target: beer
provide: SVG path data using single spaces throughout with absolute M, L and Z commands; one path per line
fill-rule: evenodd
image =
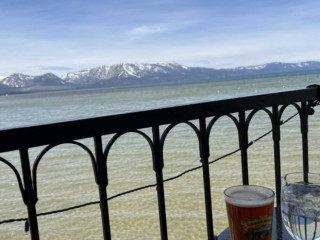
M 259 186 L 249 185 L 242 186 L 236 186 L 226 189 L 224 193 L 225 195 L 226 205 L 228 217 L 231 240 L 271 240 L 272 228 L 273 207 L 274 197 L 274 193 L 271 189 Z

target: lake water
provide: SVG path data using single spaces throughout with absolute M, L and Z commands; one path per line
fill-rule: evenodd
M 305 87 L 311 84 L 320 84 L 320 73 L 311 75 L 287 76 L 193 84 L 119 89 L 109 89 L 0 96 L 0 129 L 11 128 L 53 122 L 92 117 L 207 101 L 233 97 L 257 94 Z M 41 162 L 38 169 L 38 194 L 37 213 L 46 212 L 98 200 L 98 190 L 95 184 L 90 161 L 85 153 L 75 146 L 66 144 L 58 147 L 49 152 Z M 202 173 L 201 169 L 187 174 L 176 180 L 165 183 L 165 191 L 169 240 L 206 239 L 206 227 L 202 180 Z M 119 197 L 109 201 L 110 219 L 113 239 L 160 239 L 158 217 L 156 188 L 151 188 Z M 155 183 L 155 175 L 152 169 L 151 154 L 146 142 L 131 132 L 118 140 L 112 149 L 108 161 L 109 185 L 107 189 L 109 197 L 121 192 L 145 185 Z M 68 212 L 38 217 L 41 239 L 102 239 L 102 231 L 99 205 L 96 204 Z M 169 178 L 189 169 L 200 165 L 198 148 L 195 135 L 187 126 L 182 124 L 173 129 L 166 140 L 164 156 L 165 160 L 164 178 Z M 241 173 L 240 154 L 237 153 L 210 165 L 211 183 L 215 234 L 221 232 L 227 225 L 223 191 L 228 186 L 241 184 Z M 249 161 L 250 183 L 263 185 L 274 189 L 274 181 L 273 146 L 271 136 L 269 135 L 249 148 Z M 24 205 L 14 176 L 4 164 L 0 164 L 0 221 L 7 219 L 28 217 Z M 294 118 L 281 127 L 282 173 L 302 170 L 301 137 L 298 118 Z M 219 120 L 210 139 L 211 147 L 210 161 L 238 148 L 236 129 L 228 118 Z M 310 129 L 309 135 L 310 169 L 315 172 L 320 172 L 319 151 L 320 130 L 319 115 L 320 109 L 316 109 L 316 113 L 309 119 Z M 30 239 L 30 235 L 24 233 L 24 221 L 0 225 L 0 239 Z M 262 113 L 257 113 L 250 127 L 249 142 L 270 130 L 270 120 Z M 20 170 L 18 152 L 9 152 L 0 155 L 11 162 Z M 30 149 L 30 158 L 34 160 L 42 148 Z M 283 119 L 295 114 L 295 109 L 291 106 L 285 113 Z M 92 139 L 80 140 L 93 150 Z M 103 141 L 104 145 L 108 142 L 109 136 L 104 136 Z M 149 133 L 147 128 L 144 132 Z

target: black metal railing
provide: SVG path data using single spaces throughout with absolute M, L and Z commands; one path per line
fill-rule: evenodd
M 284 111 L 289 105 L 296 108 L 300 121 L 302 138 L 303 160 L 303 171 L 308 172 L 309 168 L 308 161 L 308 116 L 314 112 L 313 107 L 319 103 L 319 87 L 314 85 L 307 88 L 281 92 L 201 103 L 130 113 L 86 119 L 4 130 L 0 130 L 0 153 L 19 150 L 22 173 L 22 178 L 14 166 L 6 158 L 0 157 L 0 161 L 11 168 L 16 176 L 21 192 L 22 198 L 28 210 L 28 221 L 30 225 L 31 239 L 35 240 L 40 239 L 37 217 L 36 205 L 38 200 L 37 187 L 37 168 L 44 155 L 53 148 L 63 143 L 69 143 L 77 145 L 87 152 L 91 160 L 96 183 L 99 189 L 100 205 L 104 239 L 108 240 L 112 239 L 109 216 L 108 199 L 108 172 L 107 161 L 110 149 L 120 136 L 128 132 L 134 132 L 145 138 L 149 145 L 152 153 L 153 169 L 156 176 L 157 195 L 159 218 L 160 234 L 162 240 L 168 239 L 166 209 L 163 172 L 164 162 L 163 153 L 165 140 L 169 132 L 179 123 L 185 123 L 191 127 L 196 134 L 199 144 L 199 150 L 203 174 L 204 200 L 206 212 L 207 236 L 210 240 L 214 239 L 213 220 L 209 165 L 210 148 L 209 139 L 212 128 L 218 119 L 223 116 L 229 117 L 234 123 L 238 131 L 239 149 L 241 153 L 242 173 L 242 184 L 249 184 L 248 161 L 247 149 L 253 143 L 248 141 L 248 131 L 251 120 L 257 112 L 264 111 L 271 120 L 274 152 L 276 199 L 276 204 L 280 205 L 281 172 L 280 143 L 280 126 L 284 123 L 280 120 Z M 31 166 L 29 154 L 29 149 L 43 145 L 42 151 Z M 77 140 L 91 137 L 94 141 L 94 152 Z M 104 146 L 102 140 L 102 136 L 113 134 L 109 142 Z M 150 128 L 150 136 L 139 129 Z M 161 126 L 166 126 L 165 131 L 160 131 Z M 197 127 L 193 122 L 198 121 Z

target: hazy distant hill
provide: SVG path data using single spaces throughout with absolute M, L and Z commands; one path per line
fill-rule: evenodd
M 51 73 L 38 76 L 33 76 L 21 74 L 13 74 L 1 80 L 0 81 L 0 94 L 9 93 L 37 91 L 47 91 L 67 89 L 84 88 L 115 87 L 146 85 L 172 84 L 194 82 L 217 81 L 234 78 L 240 78 L 254 76 L 273 74 L 283 74 L 303 72 L 307 73 L 318 70 L 320 71 L 320 62 L 310 61 L 309 62 L 293 63 L 278 63 L 276 62 L 267 64 L 224 69 L 220 69 L 193 67 L 189 67 L 178 64 L 170 63 L 144 64 L 119 64 L 108 66 L 106 65 L 90 69 L 69 73 L 61 77 L 61 78 Z

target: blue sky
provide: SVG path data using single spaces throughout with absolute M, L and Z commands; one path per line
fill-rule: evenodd
M 295 62 L 313 60 L 320 61 L 320 1 L 316 0 L 297 1 L 293 0 L 171 0 L 90 0 L 0 0 L 0 77 L 15 73 L 21 73 L 35 75 L 51 72 L 60 76 L 68 72 L 94 67 L 119 63 L 153 63 L 162 61 L 175 62 L 189 66 L 197 66 L 217 68 L 227 68 L 267 63 L 276 61 L 285 62 Z

